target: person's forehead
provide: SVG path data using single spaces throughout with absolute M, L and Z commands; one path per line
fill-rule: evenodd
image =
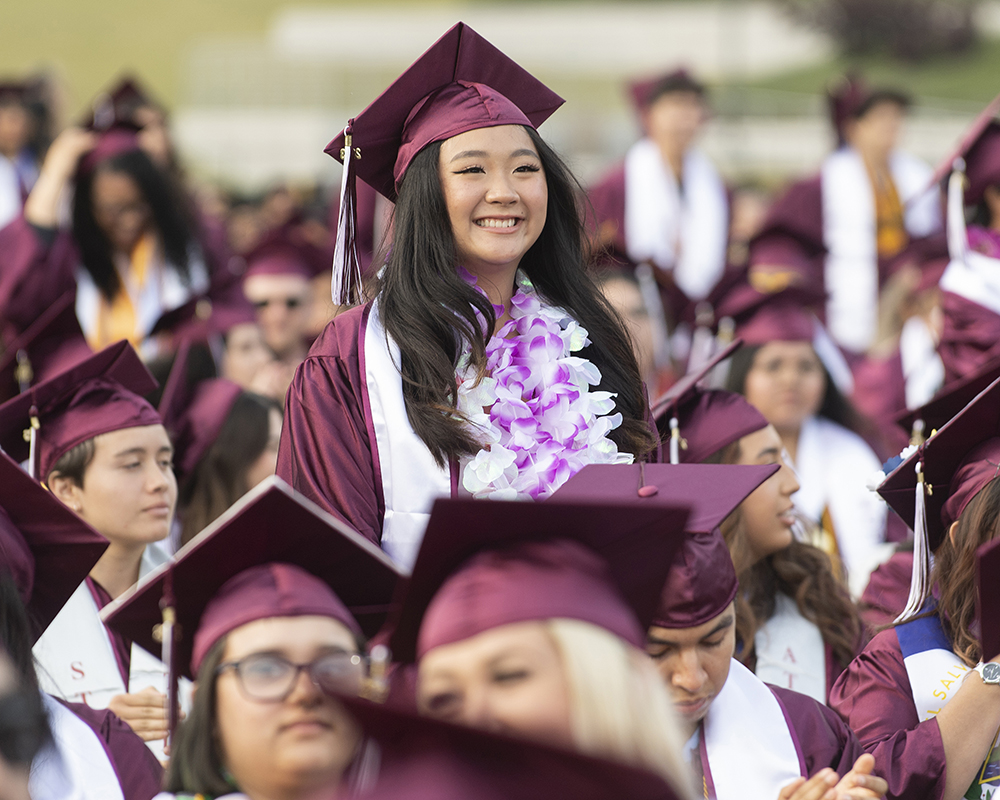
M 443 160 L 465 150 L 484 150 L 495 155 L 507 155 L 511 149 L 527 149 L 537 153 L 535 146 L 524 127 L 519 125 L 503 125 L 475 129 L 458 134 L 441 142 L 441 155 Z
M 95 455 L 100 454 L 111 457 L 124 450 L 142 449 L 146 450 L 170 447 L 170 440 L 163 425 L 159 424 L 126 428 L 100 434 L 94 438 L 95 448 Z
M 247 277 L 244 282 L 244 292 L 250 300 L 261 299 L 277 296 L 284 297 L 293 294 L 297 296 L 303 294 L 309 290 L 310 282 L 305 276 L 293 274 L 254 274 Z
M 356 642 L 353 635 L 344 624 L 330 617 L 309 615 L 292 617 L 274 617 L 255 620 L 238 627 L 227 635 L 226 658 L 239 658 L 254 652 L 269 650 L 292 653 L 328 647 L 341 647 L 354 650 Z

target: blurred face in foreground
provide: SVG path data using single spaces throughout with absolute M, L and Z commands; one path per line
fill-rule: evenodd
M 574 746 L 571 724 L 570 699 L 562 658 L 553 638 L 542 621 L 528 621 L 498 626 L 462 641 L 437 647 L 425 654 L 419 663 L 418 708 L 426 715 L 495 732 L 512 734 L 570 748 Z

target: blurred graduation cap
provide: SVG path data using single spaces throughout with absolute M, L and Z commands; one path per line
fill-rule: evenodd
M 679 796 L 660 776 L 631 766 L 525 739 L 428 718 L 404 709 L 380 705 L 330 691 L 360 725 L 365 735 L 378 743 L 381 755 L 379 775 L 373 787 L 362 795 L 373 800 L 441 800 L 619 800 L 672 800 Z M 678 784 L 684 785 L 684 776 L 677 776 Z
M 827 91 L 827 97 L 832 123 L 836 132 L 839 147 L 846 142 L 846 128 L 848 123 L 863 116 L 875 105 L 880 102 L 891 102 L 905 109 L 911 105 L 911 98 L 903 92 L 895 89 L 872 87 L 857 73 L 853 72 L 840 76 L 831 83 Z
M 42 381 L 84 360 L 93 354 L 93 350 L 87 343 L 77 318 L 75 308 L 75 290 L 67 292 L 48 308 L 19 336 L 9 345 L 0 357 L 0 402 L 5 401 L 16 395 L 25 391 L 32 385 Z
M 100 434 L 132 427 L 161 424 L 159 414 L 141 397 L 158 386 L 127 340 L 112 345 L 67 369 L 31 387 L 26 391 L 0 405 L 0 448 L 19 461 L 29 460 L 32 475 L 43 482 L 59 458 L 75 446 Z
M 258 619 L 319 613 L 338 618 L 347 626 L 373 636 L 384 620 L 401 572 L 377 546 L 294 491 L 279 478 L 272 476 L 250 491 L 217 520 L 177 552 L 175 559 L 150 573 L 101 612 L 105 623 L 159 658 L 162 649 L 161 608 L 172 607 L 177 630 L 172 655 L 176 672 L 193 679 L 202 660 L 213 644 L 234 628 Z M 316 581 L 326 585 L 326 600 Z M 332 591 L 336 604 L 328 599 Z
M 982 649 L 981 661 L 988 662 L 1000 654 L 1000 539 L 986 543 L 978 548 L 976 565 L 977 605 L 977 617 L 980 629 L 980 642 Z
M 669 443 L 670 463 L 698 463 L 743 437 L 767 426 L 767 420 L 739 394 L 722 390 L 706 389 L 698 385 L 717 365 L 725 360 L 742 345 L 742 340 L 737 339 L 696 370 L 675 383 L 668 391 L 652 404 L 651 411 L 661 436 Z
M 29 476 L 6 454 L 0 452 L 0 566 L 11 574 L 27 609 L 32 628 L 33 642 L 37 640 L 83 581 L 108 547 L 108 541 Z
M 243 294 L 241 276 L 226 270 L 213 275 L 211 286 L 205 293 L 192 298 L 184 304 L 161 315 L 152 328 L 149 335 L 169 334 L 176 345 L 186 342 L 211 342 L 214 337 L 225 335 L 236 325 L 257 323 L 256 311 Z
M 291 274 L 311 279 L 330 269 L 331 262 L 330 253 L 307 239 L 301 229 L 293 224 L 286 224 L 269 231 L 246 256 L 247 268 L 243 278 L 261 274 Z
M 697 80 L 687 68 L 681 67 L 665 73 L 630 82 L 628 89 L 635 108 L 642 113 L 656 100 L 666 94 L 678 92 L 692 93 L 704 98 L 706 92 L 706 86 Z
M 243 390 L 236 383 L 224 378 L 214 378 L 191 383 L 188 374 L 188 358 L 191 351 L 191 342 L 184 342 L 178 350 L 158 406 L 158 411 L 174 445 L 174 468 L 179 484 L 192 473 L 197 464 L 218 438 L 226 419 Z
M 968 504 L 998 473 L 1000 462 L 1000 380 L 995 380 L 939 430 L 918 447 L 889 474 L 878 488 L 879 493 L 889 505 L 914 531 L 914 567 L 909 599 L 900 619 L 904 619 L 918 612 L 927 596 L 930 556 L 941 543 L 951 524 L 957 520 Z
M 332 140 L 324 151 L 344 164 L 336 247 L 333 266 L 333 303 L 340 305 L 357 302 L 361 279 L 355 244 L 355 231 L 357 226 L 355 177 L 360 178 L 393 203 L 411 160 L 426 146 L 470 130 L 503 125 L 522 125 L 537 128 L 565 101 L 462 22 L 452 27 Z
M 439 499 L 434 504 L 411 577 L 398 596 L 389 643 L 394 659 L 408 664 L 428 650 L 504 624 L 561 617 L 582 620 L 606 629 L 639 648 L 688 516 L 687 505 L 669 506 L 657 503 L 640 506 L 629 503 L 547 501 L 543 503 Z

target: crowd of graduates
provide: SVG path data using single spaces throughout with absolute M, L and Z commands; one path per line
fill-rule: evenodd
M 0 799 L 339 798 L 990 798 L 1000 783 L 1000 480 L 1000 96 L 935 168 L 898 149 L 911 98 L 852 74 L 827 89 L 835 145 L 815 173 L 774 194 L 728 186 L 697 142 L 711 108 L 707 88 L 683 68 L 630 86 L 641 133 L 621 162 L 585 188 L 537 130 L 564 100 L 461 22 L 338 132 L 325 150 L 344 170 L 336 198 L 278 188 L 253 201 L 224 198 L 185 175 L 164 108 L 132 77 L 108 88 L 85 118 L 55 134 L 46 82 L 28 78 L 0 83 Z

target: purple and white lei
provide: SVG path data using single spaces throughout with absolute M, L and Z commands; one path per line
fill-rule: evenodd
M 478 382 L 464 355 L 457 370 L 458 408 L 481 437 L 484 448 L 476 455 L 462 460 L 462 485 L 476 498 L 505 499 L 545 499 L 585 465 L 596 463 L 632 463 L 633 455 L 620 452 L 607 434 L 622 423 L 622 413 L 614 413 L 614 393 L 589 390 L 601 381 L 600 370 L 587 359 L 572 355 L 589 344 L 588 333 L 564 309 L 544 304 L 526 276 L 518 272 L 516 290 L 511 300 L 510 319 L 491 337 L 487 345 L 487 375 Z M 475 286 L 475 277 L 460 268 L 463 279 Z M 498 319 L 505 309 L 494 305 Z

